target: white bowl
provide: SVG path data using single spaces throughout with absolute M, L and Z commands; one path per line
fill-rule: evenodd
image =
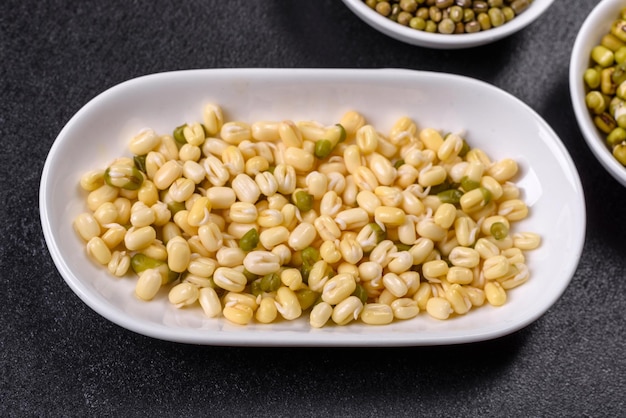
M 615 159 L 606 143 L 606 135 L 597 129 L 585 102 L 586 91 L 583 79 L 584 71 L 589 67 L 591 50 L 594 46 L 599 44 L 603 36 L 609 32 L 613 21 L 618 17 L 621 8 L 626 7 L 626 2 L 619 0 L 603 0 L 595 7 L 585 20 L 578 33 L 573 48 L 570 63 L 569 79 L 571 100 L 578 124 L 585 139 L 592 152 L 605 169 L 622 185 L 626 187 L 626 168 Z
M 227 70 L 197 70 L 150 75 L 123 83 L 106 91 L 85 105 L 65 126 L 52 146 L 42 174 L 40 194 L 40 211 L 44 235 L 54 262 L 66 282 L 83 301 L 101 315 L 127 329 L 161 339 L 188 343 L 222 345 L 355 346 L 387 346 L 465 343 L 498 337 L 520 329 L 535 320 L 555 303 L 569 283 L 577 267 L 585 235 L 585 210 L 583 192 L 577 171 L 562 143 L 549 126 L 531 109 L 516 98 L 486 83 L 459 76 L 403 70 L 231 69 Z M 235 326 L 222 319 L 209 319 L 198 309 L 177 309 L 170 305 L 164 293 L 148 304 L 134 298 L 134 279 L 116 279 L 90 261 L 85 254 L 85 246 L 72 229 L 73 218 L 85 210 L 85 196 L 79 191 L 78 180 L 85 171 L 104 166 L 114 158 L 127 154 L 127 139 L 143 127 L 152 127 L 158 132 L 168 132 L 183 122 L 200 120 L 202 105 L 209 101 L 221 104 L 228 118 L 248 121 L 285 119 L 318 121 L 325 124 L 335 123 L 348 109 L 358 109 L 374 126 L 385 132 L 399 116 L 411 116 L 420 126 L 452 131 L 466 130 L 469 143 L 484 150 L 494 159 L 510 157 L 518 161 L 521 170 L 517 181 L 532 214 L 519 224 L 519 231 L 536 231 L 543 236 L 541 248 L 526 254 L 531 277 L 527 283 L 509 292 L 508 303 L 498 308 L 485 306 L 453 319 L 438 322 L 423 313 L 414 319 L 379 327 L 354 323 L 344 327 L 332 326 L 312 330 L 305 318 L 266 325 Z
M 395 39 L 414 45 L 438 49 L 456 49 L 473 47 L 491 43 L 513 34 L 526 27 L 538 18 L 547 10 L 554 0 L 534 0 L 530 6 L 522 13 L 509 22 L 499 27 L 471 34 L 449 34 L 430 33 L 413 29 L 409 27 L 401 25 L 378 13 L 365 4 L 362 0 L 343 0 L 350 10 L 365 22 L 375 29 Z

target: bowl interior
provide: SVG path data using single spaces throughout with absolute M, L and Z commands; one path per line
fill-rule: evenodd
M 62 130 L 51 149 L 42 174 L 40 201 L 42 226 L 51 255 L 65 280 L 81 299 L 101 315 L 130 330 L 161 339 L 193 343 L 243 345 L 412 345 L 458 343 L 493 338 L 517 330 L 538 318 L 557 300 L 568 284 L 577 266 L 585 235 L 585 211 L 583 194 L 578 174 L 565 148 L 552 130 L 534 111 L 512 96 L 488 84 L 460 76 L 401 70 L 241 70 L 198 70 L 158 74 L 129 81 L 104 92 L 81 109 Z M 234 326 L 221 319 L 206 319 L 198 309 L 176 309 L 170 305 L 164 292 L 153 302 L 146 303 L 135 300 L 133 278 L 116 279 L 87 259 L 83 243 L 72 230 L 73 219 L 85 209 L 85 195 L 79 190 L 78 179 L 87 170 L 105 167 L 108 162 L 121 155 L 129 155 L 126 146 L 128 139 L 141 128 L 150 127 L 161 133 L 169 132 L 181 123 L 201 120 L 201 108 L 207 102 L 220 103 L 228 120 L 316 120 L 324 124 L 334 124 L 349 109 L 359 110 L 371 124 L 385 133 L 400 116 L 410 116 L 421 127 L 431 127 L 451 132 L 464 131 L 471 145 L 482 149 L 495 160 L 506 157 L 515 158 L 521 167 L 517 182 L 532 214 L 516 226 L 517 231 L 536 231 L 543 237 L 541 248 L 526 254 L 532 278 L 522 286 L 510 292 L 508 303 L 500 308 L 484 307 L 449 321 L 436 321 L 423 314 L 414 319 L 383 327 L 372 327 L 359 324 L 311 330 L 305 318 L 268 325 Z
M 599 44 L 603 36 L 609 32 L 612 23 L 617 17 L 621 8 L 625 6 L 623 1 L 616 0 L 604 0 L 597 5 L 585 20 L 579 31 L 574 44 L 570 65 L 570 90 L 573 108 L 580 128 L 587 143 L 593 153 L 606 170 L 622 185 L 626 186 L 626 168 L 619 163 L 614 157 L 606 144 L 605 135 L 597 129 L 585 104 L 585 98 L 586 92 L 583 80 L 584 71 L 589 67 L 591 50 L 594 46 Z

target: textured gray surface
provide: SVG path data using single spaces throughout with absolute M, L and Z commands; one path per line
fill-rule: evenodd
M 491 45 L 463 51 L 437 51 L 406 45 L 379 34 L 352 15 L 339 0 L 297 1 L 123 1 L 95 2 L 3 0 L 0 5 L 0 254 L 0 416 L 170 416 L 226 415 L 291 416 L 299 415 L 372 416 L 624 416 L 626 385 L 626 259 L 624 251 L 626 190 L 606 174 L 590 153 L 575 123 L 568 90 L 568 60 L 577 30 L 596 1 L 556 1 L 543 18 L 518 34 Z M 120 82 L 149 73 L 180 69 L 222 67 L 393 67 L 450 72 L 482 79 L 514 94 L 544 117 L 567 146 L 580 172 L 586 195 L 588 216 L 587 237 L 579 267 L 564 295 L 542 318 L 516 333 L 493 341 L 449 347 L 382 349 L 323 349 L 202 347 L 157 341 L 126 331 L 95 314 L 74 295 L 55 269 L 42 236 L 38 211 L 38 182 L 46 156 L 57 134 L 70 117 L 95 95 Z

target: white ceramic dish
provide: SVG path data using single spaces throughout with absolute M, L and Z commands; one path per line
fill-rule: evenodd
M 626 167 L 622 166 L 613 156 L 609 148 L 606 144 L 605 136 L 597 129 L 585 104 L 585 98 L 586 92 L 583 80 L 584 71 L 589 67 L 591 50 L 594 46 L 599 44 L 602 37 L 610 31 L 611 24 L 619 15 L 621 8 L 626 7 L 626 3 L 622 0 L 603 0 L 596 6 L 588 16 L 581 27 L 575 41 L 571 55 L 569 79 L 572 104 L 581 132 L 592 152 L 606 170 L 622 185 L 626 187 Z
M 398 40 L 414 45 L 438 49 L 457 49 L 474 47 L 491 43 L 518 32 L 536 20 L 547 10 L 554 0 L 534 0 L 530 6 L 522 13 L 509 22 L 499 27 L 472 34 L 457 34 L 451 35 L 423 32 L 401 25 L 381 15 L 369 7 L 361 0 L 342 0 L 348 8 L 367 24 L 384 34 Z
M 573 276 L 583 247 L 586 220 L 583 193 L 578 174 L 565 148 L 552 130 L 534 111 L 512 96 L 488 84 L 460 76 L 403 70 L 232 69 L 228 70 L 198 70 L 151 75 L 125 82 L 103 93 L 84 106 L 65 126 L 52 146 L 42 174 L 40 194 L 40 211 L 43 230 L 52 257 L 65 281 L 83 301 L 101 315 L 121 326 L 144 335 L 177 342 L 218 345 L 297 346 L 389 346 L 454 344 L 496 338 L 524 327 L 545 313 L 561 295 Z M 452 320 L 438 321 L 423 314 L 412 320 L 376 327 L 354 323 L 348 326 L 311 329 L 305 319 L 268 325 L 235 326 L 222 319 L 206 319 L 199 309 L 175 309 L 163 296 L 150 303 L 139 302 L 133 295 L 134 280 L 114 278 L 87 259 L 83 243 L 72 230 L 72 221 L 85 207 L 84 197 L 79 190 L 78 182 L 81 174 L 95 167 L 103 167 L 114 158 L 127 154 L 127 139 L 141 128 L 149 126 L 160 132 L 169 132 L 180 123 L 199 120 L 202 106 L 206 101 L 219 102 L 230 120 L 314 119 L 327 124 L 334 123 L 349 109 L 359 110 L 375 126 L 386 132 L 399 116 L 408 115 L 420 125 L 455 131 L 466 129 L 472 145 L 482 148 L 493 158 L 515 157 L 522 169 L 518 181 L 532 215 L 520 224 L 520 230 L 538 231 L 543 237 L 543 246 L 527 255 L 532 278 L 522 286 L 510 292 L 508 304 L 499 308 L 485 306 Z

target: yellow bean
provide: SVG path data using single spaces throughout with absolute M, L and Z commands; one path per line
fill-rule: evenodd
M 185 233 L 190 236 L 198 235 L 198 227 L 190 225 L 188 220 L 189 220 L 189 210 L 180 210 L 174 215 L 173 219 L 175 224 Z
M 450 315 L 454 312 L 450 303 L 448 300 L 442 297 L 433 297 L 427 300 L 426 307 L 426 312 L 434 318 L 442 320 L 448 319 Z
M 211 277 L 217 268 L 217 264 L 215 260 L 211 258 L 207 257 L 199 257 L 195 258 L 192 258 L 189 263 L 187 269 L 191 274 L 206 278 Z
M 178 156 L 179 160 L 184 163 L 190 161 L 197 162 L 201 157 L 202 152 L 199 146 L 194 145 L 187 143 L 182 146 L 179 151 Z M 184 164 L 183 167 L 184 169 Z
M 204 180 L 206 172 L 205 172 L 203 167 L 198 162 L 189 160 L 184 162 L 183 167 L 183 176 L 191 180 L 196 184 L 200 183 Z
M 394 317 L 394 313 L 391 306 L 385 304 L 379 303 L 369 303 L 364 306 L 360 317 L 363 322 L 369 325 L 384 325 L 389 324 L 393 321 Z
M 282 286 L 276 291 L 275 302 L 275 306 L 278 312 L 284 319 L 289 320 L 293 320 L 301 316 L 302 312 L 301 306 L 295 293 L 290 289 L 286 287 Z
M 119 215 L 117 208 L 114 203 L 110 202 L 105 202 L 93 213 L 93 217 L 97 220 L 99 224 L 103 226 L 108 224 L 115 223 Z
M 74 228 L 84 241 L 88 241 L 93 238 L 100 236 L 101 232 L 101 228 L 99 223 L 91 213 L 82 213 L 76 217 L 73 223 Z
M 484 276 L 487 280 L 491 280 L 499 278 L 504 276 L 508 272 L 510 264 L 508 260 L 505 256 L 501 255 L 495 255 L 497 256 L 492 256 L 486 259 L 483 264 L 483 272 Z
M 453 204 L 449 203 L 442 203 L 437 209 L 434 215 L 434 222 L 438 225 L 445 229 L 450 228 L 453 224 L 456 218 L 456 208 Z
M 123 242 L 127 231 L 124 227 L 118 224 L 111 224 L 107 230 L 107 231 L 103 233 L 101 237 L 107 246 L 111 249 L 116 247 Z
M 166 247 L 168 255 L 168 267 L 175 272 L 181 273 L 187 270 L 191 257 L 191 252 L 187 241 L 179 236 L 175 237 L 168 241 Z
M 377 223 L 381 223 L 390 226 L 400 226 L 405 222 L 406 216 L 405 212 L 400 208 L 385 206 L 381 206 L 375 209 L 374 217 Z
M 199 289 L 199 293 L 198 300 L 204 312 L 207 317 L 212 318 L 219 316 L 222 312 L 221 302 L 218 296 L 216 291 L 212 288 L 208 287 L 203 288 Z
M 217 261 L 220 266 L 231 267 L 236 267 L 242 265 L 245 258 L 246 254 L 243 250 L 238 247 L 234 247 L 224 246 L 217 251 L 215 255 Z
M 437 165 L 433 166 L 427 167 L 419 171 L 418 181 L 419 185 L 425 188 L 442 184 L 446 179 L 447 173 L 444 167 Z
M 303 282 L 302 277 L 300 270 L 293 268 L 287 268 L 282 270 L 280 274 L 281 281 L 283 285 L 289 288 L 294 291 L 298 290 L 301 287 Z
M 512 199 L 501 202 L 498 207 L 498 214 L 506 218 L 510 221 L 518 221 L 523 219 L 528 216 L 529 210 L 526 204 L 522 200 L 518 199 Z
M 363 304 L 359 298 L 355 296 L 350 296 L 343 300 L 336 305 L 333 309 L 331 317 L 334 322 L 339 325 L 345 325 L 354 320 L 358 319 L 361 312 L 363 308 Z
M 261 301 L 257 310 L 256 309 L 255 317 L 258 322 L 267 324 L 272 322 L 276 319 L 278 315 L 278 311 L 276 307 L 276 301 L 271 297 L 264 297 Z
M 228 182 L 230 178 L 230 174 L 220 159 L 212 155 L 208 155 L 202 163 L 202 165 L 206 173 L 206 177 L 212 186 L 224 186 Z
M 359 166 L 352 175 L 355 183 L 357 187 L 361 190 L 366 190 L 373 191 L 377 186 L 378 188 L 379 183 L 377 178 L 370 168 L 363 166 Z
M 369 216 L 367 212 L 363 209 L 359 207 L 347 209 L 337 213 L 335 218 L 335 222 L 339 225 L 342 230 L 352 230 L 360 228 L 368 224 L 369 222 Z
M 428 257 L 432 252 L 434 248 L 434 242 L 428 238 L 420 237 L 415 243 L 409 250 L 409 252 L 413 258 L 413 264 L 416 265 L 422 264 Z
M 156 171 L 152 180 L 156 187 L 161 190 L 164 190 L 168 188 L 173 184 L 175 180 L 181 177 L 183 172 L 183 165 L 176 160 L 169 160 L 161 167 Z
M 157 294 L 162 284 L 162 280 L 161 273 L 156 269 L 145 269 L 140 275 L 135 287 L 135 294 L 141 299 L 147 301 L 152 300 Z
M 119 193 L 119 189 L 117 187 L 113 187 L 105 184 L 90 192 L 87 197 L 87 206 L 92 212 L 97 210 L 100 206 L 106 202 L 114 202 L 117 197 Z
M 320 247 L 320 256 L 326 263 L 332 264 L 336 263 L 341 260 L 342 255 L 334 241 L 324 241 Z
M 507 158 L 501 160 L 490 166 L 487 172 L 489 175 L 499 182 L 502 183 L 511 179 L 517 174 L 518 170 L 518 166 L 514 159 Z
M 428 300 L 432 297 L 432 292 L 430 284 L 425 282 L 422 282 L 413 296 L 413 298 L 417 303 L 420 310 L 426 310 Z
M 224 121 L 223 114 L 221 107 L 217 104 L 209 103 L 204 106 L 203 111 L 203 118 L 204 126 L 207 131 L 208 135 L 215 135 L 220 131 Z
M 268 121 L 258 121 L 251 124 L 251 135 L 254 140 L 261 142 L 273 142 L 280 139 L 278 128 L 280 122 Z
M 326 302 L 320 302 L 314 306 L 310 314 L 309 321 L 310 325 L 314 328 L 320 328 L 324 326 L 328 321 L 330 319 L 333 312 L 333 307 Z
M 110 273 L 117 277 L 121 277 L 125 275 L 128 271 L 130 267 L 130 256 L 124 251 L 114 251 L 111 256 L 111 258 L 107 266 Z
M 247 271 L 261 276 L 277 272 L 280 268 L 280 258 L 276 255 L 268 251 L 261 251 L 257 250 L 248 252 L 243 260 L 243 264 Z
M 379 198 L 381 203 L 383 206 L 398 207 L 403 203 L 404 197 L 401 190 L 396 187 L 382 186 L 378 186 L 374 191 L 375 196 Z
M 368 165 L 371 171 L 374 175 L 377 181 L 382 185 L 388 186 L 392 185 L 397 176 L 397 170 L 393 166 L 390 160 L 384 156 L 378 153 L 373 153 L 368 156 Z
M 87 243 L 86 247 L 88 255 L 92 257 L 94 260 L 103 265 L 106 265 L 110 262 L 112 255 L 110 250 L 102 239 L 102 238 L 96 236 L 90 239 Z
M 251 177 L 246 174 L 238 174 L 232 181 L 231 186 L 240 202 L 256 203 L 259 199 L 261 192 L 258 185 Z
M 243 141 L 252 139 L 251 129 L 249 125 L 242 121 L 234 121 L 232 122 L 227 122 L 222 125 L 220 132 L 220 137 L 226 142 L 233 145 L 237 145 Z
M 437 157 L 442 161 L 448 161 L 453 159 L 458 156 L 463 147 L 463 139 L 459 135 L 455 134 L 448 134 L 443 141 L 443 142 L 437 151 Z
M 252 321 L 254 315 L 254 311 L 251 307 L 244 304 L 236 303 L 231 305 L 225 305 L 222 312 L 224 317 L 231 322 L 235 324 L 242 325 L 246 325 Z
M 364 155 L 370 154 L 376 150 L 378 146 L 378 141 L 379 135 L 375 128 L 371 125 L 366 125 L 359 128 L 356 132 L 356 136 L 355 140 L 360 152 Z
M 471 308 L 472 304 L 468 297 L 465 294 L 461 285 L 457 284 L 451 284 L 445 291 L 444 295 L 450 304 L 453 311 L 458 314 L 464 314 L 468 312 Z
M 369 260 L 380 264 L 383 268 L 386 267 L 391 260 L 391 254 L 396 252 L 397 248 L 394 243 L 390 240 L 384 240 L 379 242 L 373 250 L 371 250 Z
M 484 289 L 486 300 L 487 298 L 488 303 L 494 306 L 500 306 L 506 303 L 507 297 L 506 292 L 498 282 L 494 281 L 485 283 L 485 289 Z
M 313 224 L 307 222 L 303 222 L 298 225 L 291 233 L 288 240 L 288 245 L 293 249 L 297 251 L 302 250 L 312 244 L 317 236 L 317 232 Z
M 243 291 L 247 283 L 247 280 L 244 274 L 232 268 L 226 267 L 218 267 L 215 271 L 213 277 L 215 284 L 221 288 L 228 291 L 235 292 L 239 292 Z
M 456 284 L 471 284 L 474 278 L 472 270 L 466 267 L 452 266 L 451 268 L 450 266 L 446 275 L 446 278 L 449 283 Z
M 386 273 L 382 278 L 383 284 L 388 291 L 392 293 L 396 297 L 401 298 L 407 294 L 408 290 L 407 284 L 395 273 Z
M 82 175 L 80 180 L 80 184 L 82 188 L 86 191 L 91 191 L 95 190 L 100 187 L 104 184 L 104 170 L 91 170 Z
M 419 132 L 419 138 L 427 149 L 431 150 L 435 152 L 440 148 L 443 143 L 443 139 L 440 133 L 434 129 L 430 128 L 425 128 Z
M 413 318 L 417 316 L 419 312 L 419 308 L 417 302 L 410 298 L 401 298 L 393 301 L 390 306 L 393 312 L 393 316 L 398 319 L 404 320 Z
M 174 305 L 175 307 L 180 308 L 194 304 L 198 300 L 200 293 L 198 288 L 192 284 L 187 282 L 183 282 L 178 284 L 171 288 L 168 294 L 168 298 L 170 303 Z
M 422 272 L 425 277 L 430 278 L 436 278 L 446 276 L 448 272 L 449 268 L 447 264 L 444 260 L 433 260 L 425 262 L 422 266 Z
M 346 273 L 338 274 L 329 279 L 324 285 L 322 291 L 322 300 L 332 305 L 336 305 L 350 296 L 356 288 L 356 283 L 355 278 L 352 274 Z
M 448 260 L 455 266 L 468 268 L 470 269 L 475 267 L 479 264 L 480 260 L 480 253 L 476 249 L 468 247 L 458 246 L 453 248 L 450 252 L 448 256 Z
M 156 237 L 156 232 L 154 228 L 150 226 L 145 226 L 143 227 L 131 227 L 126 233 L 124 237 L 124 242 L 127 249 L 131 251 L 135 251 L 143 249 L 147 247 L 155 241 Z
M 155 222 L 156 216 L 153 209 L 147 206 L 141 201 L 137 201 L 132 205 L 131 210 L 130 223 L 135 227 L 142 227 L 151 225 Z M 114 210 L 116 215 L 117 215 L 116 210 Z
M 296 124 L 292 121 L 285 121 L 278 123 L 277 128 L 279 137 L 287 147 L 302 147 L 303 141 L 302 133 Z
M 522 232 L 514 234 L 513 239 L 513 245 L 518 248 L 522 250 L 531 250 L 535 249 L 539 247 L 541 243 L 541 239 L 540 235 L 535 233 L 529 232 Z
M 413 264 L 413 258 L 411 254 L 407 251 L 400 251 L 392 255 L 389 262 L 387 268 L 391 273 L 400 274 L 409 270 Z

